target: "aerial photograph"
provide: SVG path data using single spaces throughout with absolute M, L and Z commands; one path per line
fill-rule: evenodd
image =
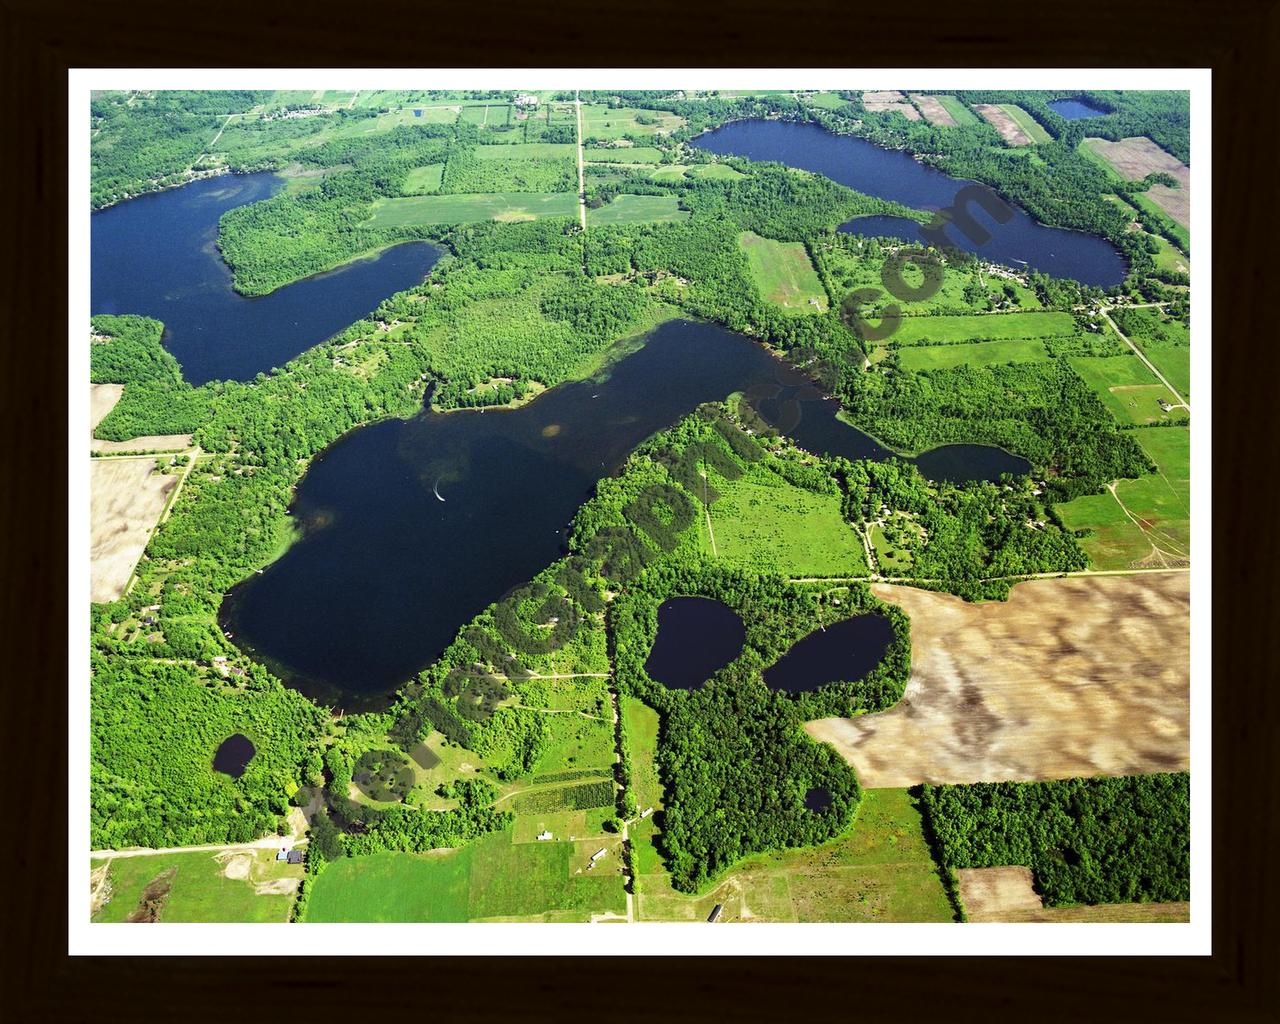
M 121 923 L 838 923 L 963 924 L 1191 923 L 1192 482 L 1191 387 L 1191 92 L 1162 89 L 845 89 L 673 89 L 485 88 L 470 89 L 100 90 L 88 95 L 86 282 L 89 315 L 72 321 L 76 396 L 89 386 L 87 462 L 89 636 L 76 632 L 87 719 L 86 847 L 73 845 L 72 912 L 90 930 Z

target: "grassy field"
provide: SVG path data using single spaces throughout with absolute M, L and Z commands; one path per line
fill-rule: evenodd
M 1016 362 L 1037 361 L 1049 358 L 1043 342 L 1037 339 L 1030 339 L 927 346 L 915 346 L 902 349 L 899 354 L 902 367 L 913 371 L 929 369 L 951 368 L 960 365 L 987 366 Z
M 903 319 L 891 339 L 905 346 L 980 341 L 1017 340 L 1067 336 L 1076 333 L 1076 324 L 1070 313 L 1054 311 L 1019 311 L 1007 313 L 981 314 L 969 316 L 910 316 Z
M 978 117 L 956 97 L 952 95 L 938 95 L 936 98 L 951 115 L 958 125 L 969 125 L 978 123 Z
M 1188 326 L 1180 321 L 1165 318 L 1156 310 L 1132 310 L 1126 319 L 1128 336 L 1179 392 L 1185 399 L 1191 394 L 1191 352 Z
M 656 765 L 656 754 L 659 725 L 659 717 L 657 712 L 640 701 L 627 695 L 621 695 L 621 712 L 629 743 L 633 770 L 632 780 L 637 806 L 640 811 L 653 806 L 658 811 L 663 805 L 662 788 Z
M 473 153 L 479 159 L 576 159 L 576 146 L 572 144 L 540 143 L 511 143 L 502 145 L 482 145 L 474 148 Z
M 652 180 L 662 182 L 677 182 L 685 179 L 689 169 L 686 165 L 676 164 L 665 164 L 651 168 L 649 176 Z
M 827 296 L 803 244 L 779 242 L 764 238 L 751 232 L 745 232 L 739 237 L 740 244 L 747 256 L 752 275 L 762 295 L 788 312 L 798 315 L 827 311 Z
M 737 480 L 715 482 L 721 498 L 709 506 L 717 559 L 739 566 L 800 576 L 862 575 L 868 572 L 864 548 L 853 529 L 841 517 L 839 496 L 832 494 L 819 494 L 796 487 L 758 463 Z M 704 550 L 712 550 L 704 516 L 701 531 Z
M 600 225 L 642 222 L 669 222 L 687 219 L 690 215 L 688 211 L 679 209 L 677 196 L 647 196 L 622 194 L 603 206 L 586 211 L 590 223 Z
M 820 92 L 808 97 L 805 101 L 808 105 L 822 109 L 837 111 L 842 110 L 850 106 L 850 102 L 834 93 L 828 92 Z
M 307 922 L 458 922 L 476 920 L 587 921 L 595 914 L 625 914 L 625 897 L 621 877 L 621 861 L 615 849 L 589 872 L 583 866 L 592 852 L 606 844 L 596 839 L 581 844 L 567 841 L 514 842 L 511 829 L 486 836 L 459 850 L 423 854 L 383 853 L 357 858 L 345 858 L 327 866 L 316 881 L 307 905 Z
M 502 103 L 483 103 L 474 105 L 466 105 L 462 107 L 460 122 L 471 124 L 481 127 L 495 127 L 504 126 L 509 123 L 513 113 L 513 108 L 510 104 Z
M 1001 107 L 1018 126 L 1026 134 L 1037 144 L 1051 142 L 1052 138 L 1039 122 L 1028 112 L 1015 104 L 1002 104 Z
M 410 171 L 406 179 L 405 190 L 410 193 L 416 195 L 435 193 L 439 191 L 444 167 L 443 163 L 437 163 L 415 168 Z
M 886 535 L 883 527 L 878 523 L 872 523 L 869 533 L 869 538 L 874 550 L 879 572 L 888 575 L 899 575 L 910 571 L 914 561 L 911 551 L 891 542 Z
M 1138 429 L 1132 435 L 1157 465 L 1157 473 L 1116 483 L 1115 494 L 1087 495 L 1056 507 L 1067 529 L 1092 529 L 1093 534 L 1080 540 L 1095 569 L 1120 569 L 1140 565 L 1173 564 L 1190 557 L 1190 444 L 1189 427 Z
M 670 112 L 629 108 L 613 108 L 600 104 L 582 104 L 582 127 L 584 138 L 615 140 L 627 135 L 652 135 L 661 132 L 670 133 L 684 124 L 684 118 Z
M 584 147 L 584 160 L 591 162 L 639 164 L 661 164 L 663 153 L 654 147 L 632 146 L 630 147 Z
M 136 910 L 146 887 L 158 879 L 157 889 L 169 882 L 167 896 L 160 897 L 159 922 L 284 922 L 288 920 L 298 879 L 303 875 L 302 865 L 290 865 L 275 861 L 275 850 L 251 850 L 225 854 L 205 851 L 166 855 L 113 858 L 107 869 L 112 896 L 92 919 L 96 922 L 123 922 Z M 93 866 L 100 869 L 105 861 L 93 861 Z
M 489 220 L 509 221 L 530 220 L 546 217 L 574 216 L 578 198 L 571 193 L 484 193 L 413 197 L 376 200 L 372 217 L 365 225 L 376 228 L 458 223 Z
M 692 166 L 688 172 L 689 177 L 698 179 L 719 180 L 732 180 L 745 177 L 742 173 L 726 164 L 718 163 L 706 163 Z
M 1162 411 L 1158 403 L 1160 399 L 1172 403 L 1178 400 L 1135 355 L 1087 357 L 1070 357 L 1068 361 L 1072 367 L 1096 392 L 1104 404 L 1119 422 L 1140 425 L 1164 422 L 1185 414 L 1185 410 L 1175 409 L 1171 412 Z
M 861 922 L 883 921 L 946 922 L 954 915 L 923 835 L 921 814 L 905 790 L 866 791 L 853 827 L 844 835 L 820 846 L 755 855 L 744 860 L 704 894 L 693 896 L 673 891 L 652 843 L 653 825 L 636 826 L 632 833 L 637 855 L 637 915 L 640 920 L 705 920 L 715 903 L 723 904 L 722 920 Z

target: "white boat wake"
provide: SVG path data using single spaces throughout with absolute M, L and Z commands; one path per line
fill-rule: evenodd
M 446 501 L 440 494 L 438 488 L 438 477 L 433 486 L 433 491 L 437 499 L 442 502 Z

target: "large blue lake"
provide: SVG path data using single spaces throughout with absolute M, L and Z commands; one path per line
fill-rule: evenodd
M 733 122 L 693 139 L 691 144 L 714 154 L 743 156 L 758 161 L 775 161 L 824 175 L 859 192 L 930 212 L 951 206 L 959 190 L 973 182 L 955 178 L 917 161 L 906 152 L 886 149 L 861 138 L 835 135 L 815 125 L 784 121 L 753 119 Z M 991 236 L 979 245 L 950 226 L 946 234 L 954 246 L 1016 269 L 1034 268 L 1050 275 L 1104 287 L 1121 284 L 1128 270 L 1119 251 L 1103 238 L 1082 232 L 1042 225 L 1020 209 L 1011 206 L 1012 217 L 1001 225 L 974 203 L 968 209 Z M 878 216 L 853 219 L 839 229 L 850 233 L 924 242 L 920 224 L 907 218 Z
M 767 420 L 807 449 L 858 459 L 887 459 L 894 453 L 835 417 L 840 407 L 798 370 L 771 355 L 754 340 L 711 324 L 680 320 L 664 324 L 590 380 L 561 384 L 519 410 L 422 414 L 406 421 L 392 419 L 349 432 L 314 460 L 290 507 L 303 535 L 279 560 L 232 589 L 220 616 L 236 642 L 273 667 L 289 684 L 323 702 L 353 710 L 386 705 L 388 694 L 436 658 L 468 619 L 561 556 L 567 524 L 600 478 L 616 471 L 638 443 L 705 403 L 740 391 Z M 249 377 L 280 364 L 374 309 L 383 297 L 420 281 L 436 256 L 429 246 L 407 246 L 253 300 L 236 295 L 214 245 L 221 211 L 268 195 L 280 185 L 271 175 L 214 179 L 134 200 L 94 216 L 94 310 L 153 315 L 169 324 L 167 340 L 192 381 Z M 951 445 L 920 455 L 915 461 L 927 477 L 950 480 L 989 479 L 1030 469 L 1025 459 L 981 445 Z
M 440 255 L 438 249 L 421 242 L 388 248 L 376 258 L 357 261 L 331 272 L 294 283 L 263 297 L 247 298 L 233 291 L 231 274 L 216 248 L 219 218 L 231 208 L 267 198 L 280 190 L 284 181 L 272 173 L 211 177 L 177 189 L 145 195 L 91 215 L 91 313 L 139 313 L 163 321 L 166 327 L 164 343 L 180 362 L 185 378 L 195 385 L 218 379 L 250 380 L 259 372 L 268 372 L 373 311 L 384 298 L 421 282 Z

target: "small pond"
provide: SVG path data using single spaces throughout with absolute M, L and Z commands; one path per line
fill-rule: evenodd
M 1051 101 L 1046 104 L 1051 109 L 1067 120 L 1077 120 L 1108 115 L 1109 111 L 1099 109 L 1079 97 Z
M 738 656 L 745 640 L 745 627 L 740 617 L 731 609 L 719 601 L 697 597 L 676 597 L 663 603 L 658 610 L 658 632 L 645 668 L 651 677 L 669 688 L 692 689 L 697 687 Z
M 804 801 L 806 809 L 816 814 L 823 814 L 828 812 L 832 805 L 832 799 L 829 791 L 821 787 L 815 787 L 807 790 Z
M 256 752 L 252 742 L 243 734 L 234 734 L 222 742 L 215 754 L 213 764 L 214 769 L 235 778 L 242 776 L 249 762 Z
M 813 690 L 828 683 L 859 680 L 880 663 L 893 638 L 892 626 L 885 616 L 869 614 L 853 617 L 811 633 L 798 642 L 776 663 L 764 672 L 764 681 L 771 689 L 796 692 Z

